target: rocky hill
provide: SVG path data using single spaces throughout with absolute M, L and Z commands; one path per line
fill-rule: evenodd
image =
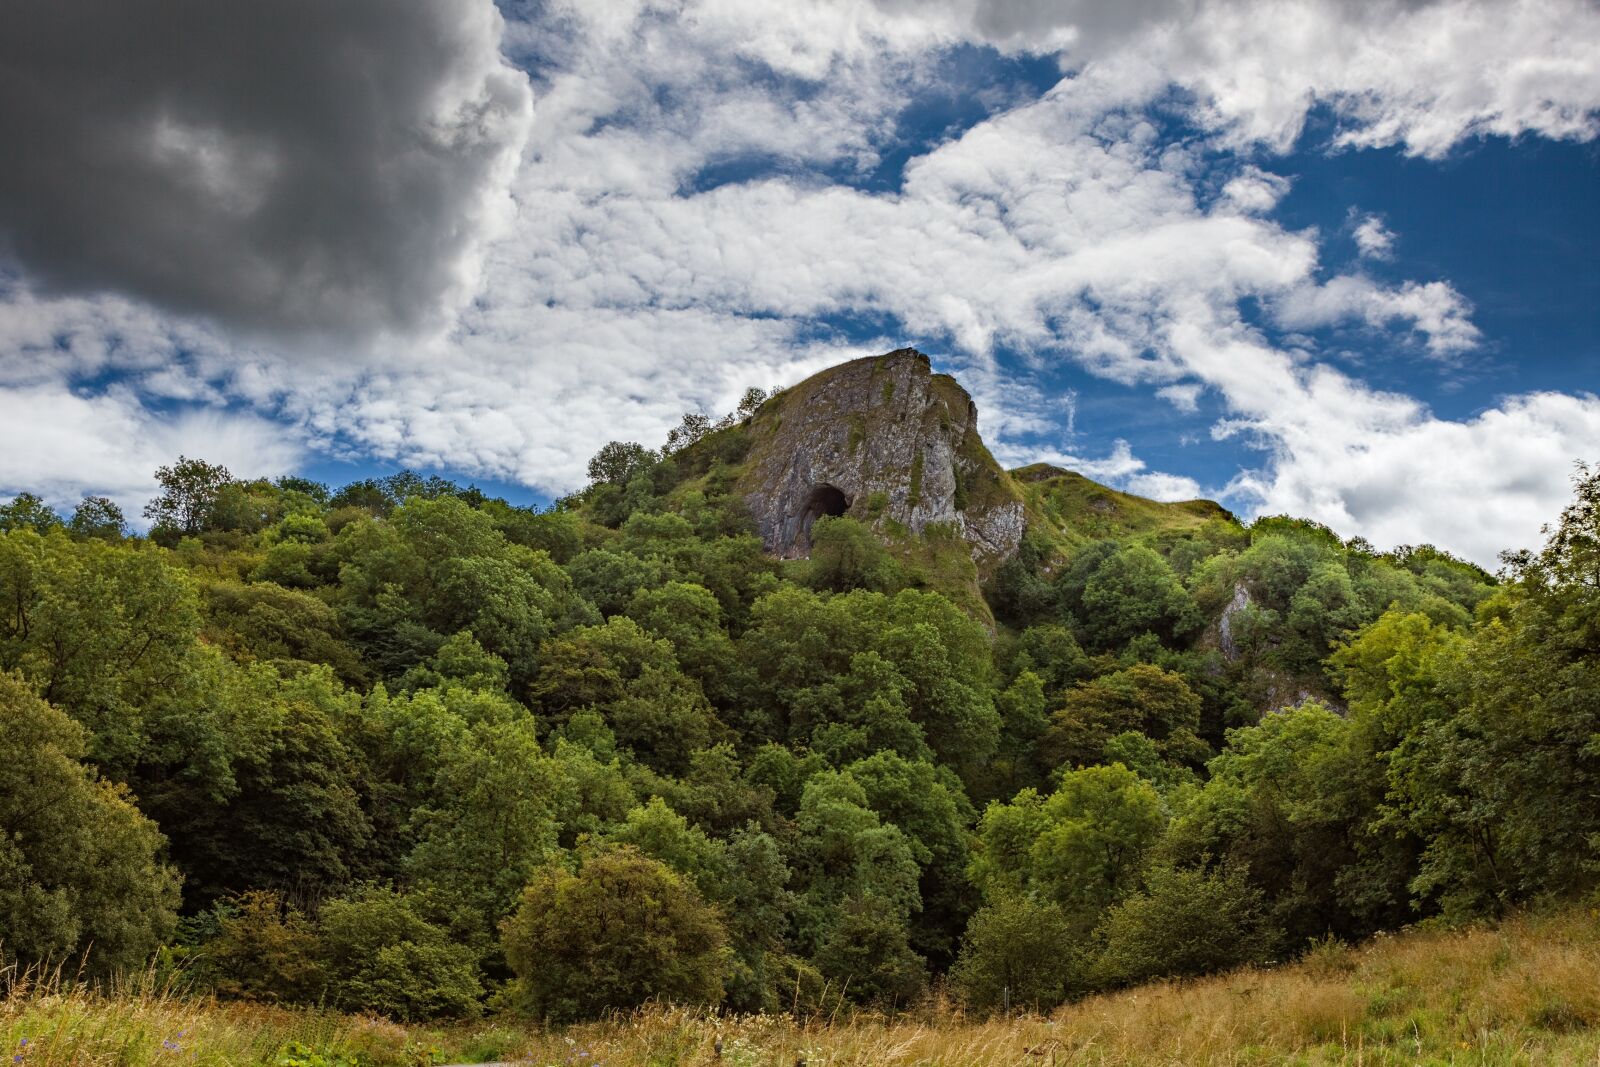
M 979 435 L 977 405 L 953 377 L 932 372 L 927 355 L 905 347 L 883 355 L 850 361 L 819 373 L 769 399 L 750 419 L 747 429 L 751 443 L 737 483 L 769 552 L 790 559 L 809 555 L 811 525 L 823 515 L 848 515 L 872 526 L 890 547 L 906 548 L 915 541 L 956 541 L 965 548 L 979 577 L 985 577 L 1016 553 L 1027 529 L 1066 550 L 1090 540 L 1166 528 L 1196 526 L 1229 513 L 1210 500 L 1165 504 L 1112 490 L 1071 471 L 1040 464 L 1007 473 L 992 457 Z
M 1017 551 L 1025 524 L 1022 494 L 987 452 L 977 431 L 977 409 L 967 392 L 950 376 L 932 374 L 927 356 L 907 347 L 882 356 L 853 360 L 820 373 L 770 399 L 751 420 L 752 445 L 739 484 L 769 552 L 792 559 L 808 555 L 811 524 L 822 515 L 852 515 L 894 538 L 925 535 L 935 525 L 953 529 L 966 542 L 980 568 L 999 563 Z

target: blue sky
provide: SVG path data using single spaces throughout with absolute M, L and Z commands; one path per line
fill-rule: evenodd
M 617 0 L 613 3 L 366 0 L 271 9 L 283 33 L 241 39 L 225 1 L 173 34 L 107 0 L 85 0 L 0 15 L 0 69 L 31 90 L 0 100 L 0 135 L 28 148 L 0 166 L 0 493 L 32 490 L 66 508 L 85 492 L 107 493 L 137 511 L 156 467 L 181 452 L 227 462 L 239 474 L 303 473 L 335 483 L 409 466 L 474 482 L 519 503 L 542 503 L 581 484 L 585 459 L 609 438 L 658 442 L 684 410 L 726 411 L 747 385 L 782 386 L 839 360 L 911 343 L 973 391 L 990 447 L 1011 465 L 1046 458 L 1147 496 L 1214 496 L 1244 516 L 1289 511 L 1386 545 L 1429 541 L 1489 564 L 1500 548 L 1531 544 L 1566 499 L 1573 462 L 1600 461 L 1600 55 L 1600 9 L 1586 0 L 1348 4 L 1339 0 L 1145 0 L 1116 6 L 1023 0 Z

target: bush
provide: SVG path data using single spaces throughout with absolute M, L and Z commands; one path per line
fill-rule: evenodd
M 204 944 L 202 957 L 218 994 L 257 1000 L 293 1002 L 313 999 L 322 989 L 323 973 L 318 958 L 319 942 L 313 925 L 294 909 L 286 907 L 277 893 L 258 889 L 219 903 L 211 914 L 215 917 L 216 935 Z
M 575 874 L 553 863 L 540 871 L 524 891 L 519 909 L 502 925 L 504 955 L 519 979 L 510 996 L 517 1007 L 549 1021 L 563 1022 L 596 1017 L 609 1010 L 634 1008 L 652 999 L 712 1005 L 721 999 L 728 962 L 724 930 L 716 913 L 684 879 L 659 862 L 625 846 L 586 856 Z
M 819 971 L 851 1001 L 891 1009 L 908 1007 L 926 988 L 926 970 L 923 960 L 909 946 L 907 926 L 894 906 L 879 898 L 864 896 L 845 901 L 835 925 L 828 931 L 814 961 Z
M 949 976 L 972 1009 L 989 1012 L 1009 1001 L 1010 1005 L 1044 1012 L 1064 1001 L 1080 956 L 1070 924 L 1058 905 L 1007 893 L 979 910 L 969 922 L 959 958 Z
M 1094 978 L 1106 985 L 1132 984 L 1150 979 L 1203 974 L 1261 960 L 1270 941 L 1262 919 L 1262 895 L 1247 882 L 1243 868 L 1231 867 L 1214 873 L 1198 869 L 1157 868 L 1148 875 L 1147 887 L 1108 911 L 1099 930 L 1104 948 L 1094 966 Z
M 354 895 L 324 904 L 319 919 L 327 975 L 329 1003 L 342 1010 L 378 1012 L 403 1021 L 476 1014 L 482 992 L 472 950 L 453 941 L 447 931 L 422 918 L 413 899 L 383 888 L 369 888 Z
M 849 516 L 822 516 L 815 521 L 811 533 L 809 584 L 820 591 L 847 592 L 857 588 L 881 592 L 892 592 L 906 584 L 901 570 L 871 529 Z

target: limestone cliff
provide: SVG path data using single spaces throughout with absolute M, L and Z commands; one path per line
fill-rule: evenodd
M 980 573 L 986 573 L 1017 552 L 1025 522 L 1023 498 L 1009 476 L 994 461 L 978 436 L 976 408 L 967 392 L 950 376 L 932 374 L 927 357 L 913 349 L 901 349 L 882 356 L 853 360 L 820 373 L 770 399 L 750 421 L 751 448 L 738 484 L 769 552 L 792 559 L 809 554 L 811 526 L 819 516 L 848 514 L 874 527 L 887 539 L 952 533 L 964 540 Z

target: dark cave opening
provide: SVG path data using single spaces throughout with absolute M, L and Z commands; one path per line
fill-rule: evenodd
M 802 514 L 797 540 L 802 551 L 809 553 L 811 528 L 817 519 L 824 516 L 836 517 L 845 514 L 850 505 L 850 500 L 838 487 L 824 483 L 815 486 L 808 498 Z

